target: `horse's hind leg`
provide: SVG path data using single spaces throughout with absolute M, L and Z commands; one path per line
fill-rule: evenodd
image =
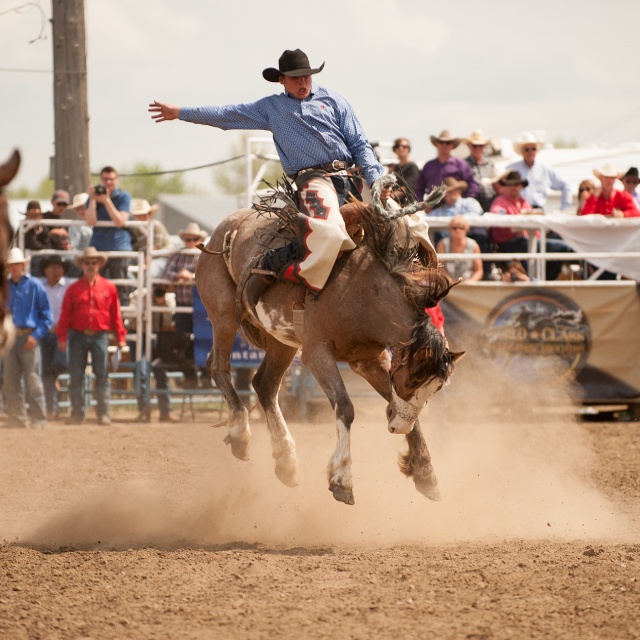
M 232 384 L 230 361 L 233 344 L 238 328 L 235 310 L 235 299 L 236 285 L 231 279 L 221 256 L 213 256 L 203 253 L 199 259 L 197 269 L 198 288 L 212 324 L 213 338 L 213 349 L 207 361 L 207 368 L 216 385 L 220 390 L 229 407 L 229 432 L 224 442 L 231 445 L 232 454 L 240 460 L 249 460 L 249 444 L 251 436 L 249 425 L 248 411 L 242 403 Z
M 409 448 L 407 452 L 399 456 L 399 463 L 400 469 L 407 477 L 412 477 L 417 490 L 428 498 L 435 501 L 441 500 L 441 495 L 437 485 L 439 484 L 431 462 L 431 457 L 418 420 L 416 421 L 412 430 L 406 437 Z
M 284 374 L 296 355 L 297 349 L 283 344 L 270 337 L 267 340 L 265 356 L 253 379 L 253 385 L 261 405 L 266 415 L 267 424 L 271 438 L 272 454 L 276 462 L 275 472 L 278 479 L 286 485 L 292 487 L 297 485 L 297 460 L 295 444 L 286 424 L 278 403 L 278 391 Z
M 230 358 L 235 332 L 229 341 L 224 339 L 219 333 L 214 336 L 214 347 L 207 360 L 207 368 L 216 385 L 221 392 L 229 407 L 229 431 L 224 441 L 231 446 L 232 454 L 237 458 L 244 461 L 249 460 L 249 446 L 251 435 L 249 424 L 249 414 L 233 386 L 230 365 Z

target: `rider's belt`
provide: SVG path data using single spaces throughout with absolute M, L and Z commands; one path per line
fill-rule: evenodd
M 85 329 L 87 330 L 83 330 L 79 332 L 83 334 L 83 335 L 90 336 L 92 336 L 103 332 L 89 329 Z
M 22 328 L 18 327 L 17 329 L 16 327 L 16 332 L 17 336 L 25 336 L 30 334 L 35 330 L 32 328 Z
M 352 168 L 352 163 L 345 161 L 339 160 L 335 160 L 328 163 L 317 165 L 299 170 L 295 175 L 296 177 L 306 172 L 313 171 L 323 171 L 327 172 L 340 171 L 346 170 Z

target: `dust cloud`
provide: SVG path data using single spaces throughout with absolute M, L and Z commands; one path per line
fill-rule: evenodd
M 399 473 L 396 455 L 405 448 L 404 437 L 387 433 L 383 401 L 375 398 L 356 401 L 356 419 L 351 432 L 355 507 L 337 503 L 327 489 L 326 466 L 336 441 L 332 420 L 316 424 L 291 424 L 299 459 L 299 487 L 289 490 L 275 478 L 268 436 L 263 422 L 254 424 L 250 462 L 238 462 L 221 442 L 224 430 L 215 430 L 214 447 L 202 447 L 202 458 L 189 469 L 188 460 L 183 474 L 164 476 L 160 470 L 150 478 L 119 483 L 111 489 L 96 491 L 20 535 L 20 543 L 47 548 L 207 547 L 237 542 L 289 546 L 386 546 L 405 544 L 485 543 L 516 539 L 593 540 L 629 538 L 632 528 L 595 486 L 591 477 L 594 454 L 570 409 L 574 399 L 570 381 L 540 388 L 510 381 L 469 358 L 461 362 L 449 386 L 433 398 L 421 416 L 444 501 L 431 502 L 416 491 L 411 480 Z

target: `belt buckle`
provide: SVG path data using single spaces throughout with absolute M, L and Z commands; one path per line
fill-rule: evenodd
M 343 161 L 336 160 L 332 161 L 331 166 L 334 171 L 336 171 L 340 170 L 344 168 L 345 164 Z

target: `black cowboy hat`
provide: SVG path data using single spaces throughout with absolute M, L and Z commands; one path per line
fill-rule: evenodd
M 500 178 L 499 183 L 504 186 L 517 185 L 521 185 L 524 187 L 528 186 L 528 180 L 522 179 L 521 174 L 517 171 L 509 171 Z
M 270 82 L 278 82 L 281 75 L 296 77 L 310 75 L 318 73 L 324 68 L 324 61 L 319 68 L 311 68 L 307 55 L 299 49 L 294 50 L 285 50 L 279 59 L 278 64 L 279 69 L 271 68 L 265 69 L 262 74 L 265 79 Z
M 49 266 L 52 264 L 57 264 L 63 267 L 64 274 L 67 274 L 72 265 L 70 261 L 62 259 L 60 255 L 53 255 L 45 256 L 40 262 L 40 266 L 42 273 Z
M 630 167 L 625 174 L 621 174 L 619 175 L 619 179 L 621 180 L 626 177 L 631 177 L 636 179 L 640 179 L 638 168 L 636 167 Z

